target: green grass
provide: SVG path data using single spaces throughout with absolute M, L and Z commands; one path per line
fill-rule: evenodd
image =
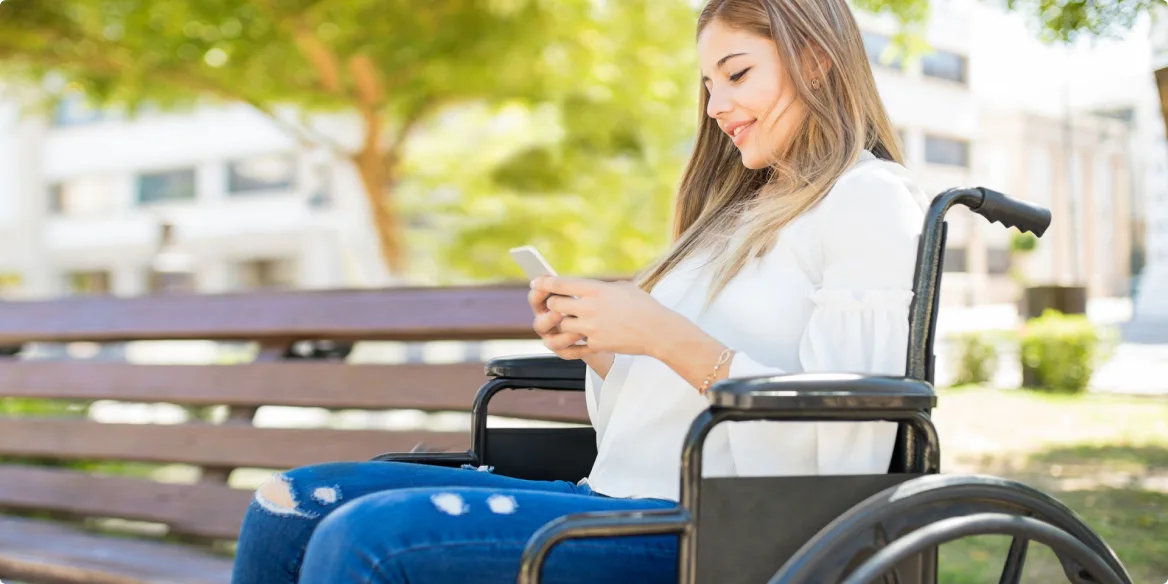
M 944 473 L 983 473 L 1014 479 L 1044 491 L 1073 509 L 1116 553 L 1136 582 L 1161 583 L 1168 579 L 1168 399 L 1048 395 L 1030 392 L 964 388 L 942 391 L 934 418 L 941 437 Z M 1005 536 L 980 536 L 942 545 L 940 567 L 943 584 L 997 582 L 1010 541 Z M 1067 581 L 1056 558 L 1046 547 L 1034 544 L 1029 551 L 1023 581 L 1041 583 Z

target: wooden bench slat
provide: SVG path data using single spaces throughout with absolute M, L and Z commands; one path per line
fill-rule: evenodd
M 135 402 L 162 402 L 189 405 L 227 405 L 253 407 L 268 405 L 368 409 L 404 409 L 469 411 L 476 392 L 486 380 L 482 363 L 373 365 L 332 362 L 260 362 L 237 365 L 139 365 L 120 363 L 72 361 L 0 361 L 0 396 L 89 400 L 106 399 Z M 491 414 L 501 416 L 571 422 L 586 421 L 586 409 L 580 392 L 536 392 L 520 391 L 501 393 L 492 403 Z
M 150 462 L 171 462 L 222 467 L 258 467 L 287 468 L 333 461 L 363 461 L 383 452 L 407 452 L 422 442 L 432 450 L 464 451 L 470 448 L 470 432 L 455 432 L 304 429 L 260 428 L 244 425 L 184 424 L 180 425 L 104 424 L 81 420 L 25 419 L 0 419 L 0 454 L 16 456 L 40 456 L 67 459 L 99 459 Z
M 105 537 L 62 524 L 14 517 L 0 517 L 0 578 L 13 580 L 86 584 L 226 584 L 230 582 L 232 563 L 231 559 L 184 546 L 163 544 L 155 542 Z
M 37 341 L 50 342 L 185 339 L 233 339 L 252 340 L 275 339 L 399 340 L 403 341 L 452 340 L 536 339 L 531 327 L 531 311 L 526 299 L 529 287 L 515 284 L 496 286 L 269 292 L 207 295 L 176 294 L 127 298 L 104 296 L 0 303 L 0 345 Z
M 139 365 L 123 363 L 72 361 L 38 361 L 0 362 L 0 395 L 7 397 L 30 397 L 90 400 L 105 399 L 140 402 L 163 402 L 193 405 L 228 405 L 251 406 L 277 405 L 335 408 L 384 409 L 469 410 L 477 388 L 487 380 L 482 363 L 376 365 L 333 362 L 273 361 L 234 365 Z
M 113 476 L 100 476 L 69 470 L 5 465 L 0 467 L 0 507 L 59 511 L 80 516 L 115 517 L 168 524 L 175 532 L 233 540 L 238 534 L 244 512 L 254 493 L 219 484 L 201 483 L 192 485 L 160 483 L 147 480 Z

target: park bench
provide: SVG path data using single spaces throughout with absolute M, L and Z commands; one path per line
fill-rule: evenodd
M 295 351 L 307 340 L 401 342 L 534 339 L 524 285 L 469 288 L 410 288 L 362 291 L 280 292 L 231 295 L 169 295 L 134 298 L 93 297 L 0 303 L 0 346 L 25 348 L 0 358 L 0 398 L 42 398 L 84 403 L 176 404 L 190 409 L 216 405 L 228 412 L 213 423 L 197 417 L 181 423 L 107 423 L 84 417 L 11 416 L 0 419 L 0 581 L 109 583 L 168 582 L 229 582 L 231 561 L 229 551 L 255 487 L 240 488 L 229 480 L 236 469 L 278 470 L 327 461 L 368 460 L 383 452 L 414 450 L 420 443 L 429 451 L 466 451 L 470 445 L 470 422 L 459 431 L 259 427 L 252 422 L 263 405 L 349 410 L 467 411 L 485 378 L 483 362 L 361 362 Z M 146 364 L 124 360 L 36 358 L 30 347 L 76 343 L 98 343 L 119 347 L 125 341 L 206 340 L 253 343 L 255 359 L 237 364 Z M 492 416 L 560 422 L 587 421 L 580 392 L 534 392 L 524 397 L 501 395 L 490 403 Z M 44 465 L 45 460 L 178 464 L 189 471 L 182 480 L 103 473 L 100 469 Z

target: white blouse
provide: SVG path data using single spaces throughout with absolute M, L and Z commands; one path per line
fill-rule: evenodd
M 784 228 L 770 251 L 743 269 L 706 310 L 702 310 L 711 274 L 697 269 L 698 258 L 685 262 L 658 283 L 651 295 L 737 352 L 728 371 L 731 378 L 806 372 L 904 374 L 908 333 L 908 314 L 918 241 L 928 200 L 905 167 L 864 153 L 858 162 L 843 174 L 821 202 Z M 598 455 L 587 481 L 596 492 L 611 496 L 678 499 L 681 447 L 693 419 L 709 406 L 707 399 L 662 362 L 644 355 L 618 355 L 605 379 L 588 369 L 586 399 L 590 419 L 597 432 Z M 719 424 L 708 436 L 704 449 L 703 475 L 713 477 L 883 473 L 888 469 L 897 427 L 892 422 L 739 422 Z

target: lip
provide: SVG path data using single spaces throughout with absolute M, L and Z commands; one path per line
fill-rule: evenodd
M 732 138 L 732 142 L 737 146 L 740 146 L 740 141 L 749 133 L 752 128 L 748 127 L 746 128 L 735 137 L 734 133 L 739 127 L 750 126 L 756 122 L 756 120 L 750 120 L 728 123 L 723 129 L 726 134 Z

